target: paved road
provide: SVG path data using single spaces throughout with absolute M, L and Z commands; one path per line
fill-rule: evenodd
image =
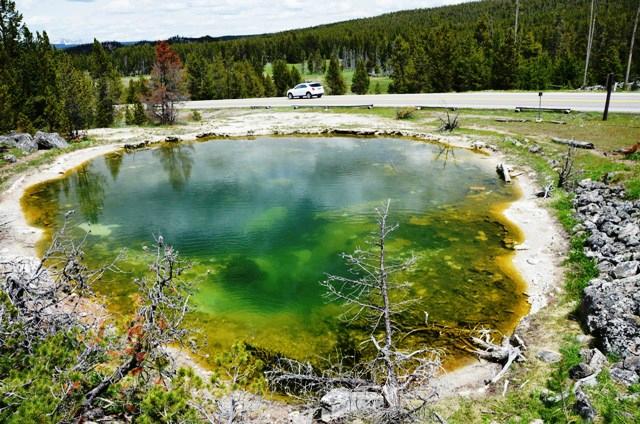
M 187 102 L 181 107 L 191 109 L 237 108 L 260 107 L 319 106 L 342 106 L 373 105 L 377 107 L 395 107 L 412 106 L 435 107 L 450 107 L 480 109 L 513 109 L 517 107 L 538 107 L 538 92 L 470 92 L 468 93 L 414 94 L 402 94 L 364 95 L 326 96 L 320 99 L 303 99 L 289 100 L 285 98 L 266 98 L 202 101 Z M 603 112 L 606 93 L 558 92 L 550 92 L 543 95 L 543 107 L 556 108 L 564 108 L 588 112 L 594 111 Z M 640 113 L 640 93 L 612 93 L 610 112 Z

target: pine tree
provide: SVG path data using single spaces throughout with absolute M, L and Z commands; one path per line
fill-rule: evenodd
M 276 95 L 276 89 L 275 85 L 271 76 L 265 74 L 264 76 L 263 74 L 263 82 L 265 97 L 275 97 Z
M 494 52 L 493 56 L 492 79 L 492 84 L 493 88 L 507 90 L 516 88 L 517 82 L 518 59 L 513 32 L 509 30 L 501 40 L 498 47 Z
M 132 78 L 129 82 L 127 92 L 126 99 L 126 103 L 129 104 L 133 104 L 136 100 L 138 96 L 137 83 Z
M 294 65 L 290 67 L 289 76 L 290 74 L 289 85 L 290 88 L 295 86 L 302 82 L 302 77 L 298 69 L 295 65 Z
M 136 101 L 134 104 L 133 109 L 133 122 L 134 124 L 139 126 L 143 125 L 147 122 L 147 118 L 144 106 L 140 101 Z
M 114 106 L 118 101 L 121 94 L 121 84 L 119 75 L 115 69 L 109 56 L 102 45 L 98 40 L 94 39 L 91 58 L 91 74 L 95 81 L 96 97 L 96 126 L 105 128 L 112 126 L 115 118 Z
M 97 82 L 97 94 L 96 117 L 96 124 L 98 128 L 105 128 L 109 127 L 113 124 L 115 116 L 114 113 L 114 106 L 108 90 L 108 84 L 106 79 L 100 78 Z
M 134 115 L 131 107 L 128 103 L 126 106 L 125 104 L 125 121 L 126 125 L 134 125 Z
M 341 95 L 345 94 L 346 90 L 346 85 L 342 73 L 339 61 L 337 57 L 333 54 L 330 60 L 325 79 L 331 95 Z
M 365 94 L 369 91 L 370 80 L 369 76 L 365 67 L 365 64 L 363 60 L 358 60 L 356 65 L 356 69 L 352 80 L 351 91 L 356 94 Z
M 401 36 L 397 36 L 393 44 L 393 49 L 390 61 L 390 65 L 392 69 L 391 77 L 392 82 L 389 88 L 389 93 L 406 93 L 409 89 L 409 77 L 407 70 L 410 60 L 410 44 Z
M 273 80 L 276 88 L 276 97 L 284 96 L 290 87 L 291 77 L 287 64 L 284 60 L 275 60 L 272 65 Z
M 192 100 L 207 100 L 212 98 L 213 84 L 207 64 L 201 56 L 193 54 L 188 57 L 187 65 L 188 81 L 188 88 Z
M 229 76 L 222 58 L 218 56 L 209 68 L 209 77 L 212 83 L 212 99 L 222 99 L 229 98 Z
M 419 44 L 413 48 L 411 61 L 408 67 L 408 76 L 410 80 L 409 86 L 411 92 L 418 93 L 431 92 L 432 66 L 423 47 Z
M 77 138 L 81 131 L 88 129 L 93 125 L 94 119 L 95 100 L 92 79 L 84 72 L 74 68 L 70 60 L 66 58 L 60 62 L 58 70 L 58 77 L 60 88 L 60 98 L 63 114 L 63 130 L 72 138 Z

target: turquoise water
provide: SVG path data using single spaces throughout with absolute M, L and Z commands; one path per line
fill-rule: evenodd
M 374 208 L 391 198 L 391 219 L 401 225 L 389 242 L 390 253 L 398 258 L 414 254 L 419 258 L 415 268 L 402 277 L 413 283 L 412 295 L 423 300 L 402 319 L 405 326 L 419 326 L 427 310 L 431 321 L 455 328 L 483 325 L 507 331 L 526 310 L 526 299 L 509 263 L 510 250 L 504 241 L 518 236 L 500 217 L 501 205 L 516 198 L 514 190 L 499 181 L 483 156 L 461 150 L 444 150 L 439 146 L 398 139 L 319 138 L 263 138 L 255 140 L 228 140 L 170 146 L 130 153 L 119 153 L 98 158 L 58 179 L 33 187 L 22 200 L 29 221 L 52 231 L 59 227 L 66 210 L 77 210 L 71 228 L 79 237 L 89 232 L 87 257 L 95 263 L 113 258 L 122 247 L 130 252 L 120 267 L 133 273 L 107 276 L 98 289 L 116 312 L 127 312 L 132 306 L 133 276 L 144 269 L 144 247 L 153 244 L 153 236 L 160 234 L 194 265 L 187 275 L 195 284 L 194 307 L 188 324 L 198 331 L 203 353 L 214 353 L 240 340 L 300 358 L 309 358 L 360 339 L 358 329 L 346 326 L 338 317 L 342 309 L 325 301 L 320 283 L 326 273 L 347 273 L 338 254 L 354 250 L 374 227 Z M 452 358 L 460 356 L 455 339 L 425 333 L 426 341 L 448 350 Z

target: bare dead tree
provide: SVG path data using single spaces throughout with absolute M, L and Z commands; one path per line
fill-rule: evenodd
M 122 348 L 118 366 L 113 372 L 104 378 L 85 394 L 83 405 L 83 413 L 89 411 L 102 394 L 127 376 L 138 376 L 143 382 L 154 381 L 164 382 L 172 376 L 175 369 L 172 355 L 164 348 L 169 345 L 182 342 L 187 333 L 182 324 L 188 309 L 190 286 L 188 282 L 180 278 L 187 265 L 181 261 L 177 251 L 165 244 L 163 239 L 160 235 L 156 240 L 155 258 L 149 269 L 149 276 L 135 280 L 140 298 L 140 303 L 134 316 L 128 327 Z
M 574 174 L 574 167 L 576 147 L 570 146 L 564 156 L 562 162 L 561 166 L 558 171 L 558 188 L 566 188 L 570 182 Z
M 446 110 L 446 119 L 442 117 L 439 118 L 441 122 L 441 126 L 440 126 L 439 130 L 445 132 L 452 132 L 459 127 L 459 113 L 452 117 L 450 113 Z
M 349 308 L 345 316 L 352 320 L 364 320 L 370 329 L 370 340 L 377 353 L 375 358 L 368 364 L 369 372 L 373 382 L 380 387 L 388 408 L 382 412 L 383 420 L 403 420 L 406 414 L 414 414 L 405 398 L 411 388 L 428 385 L 440 366 L 439 353 L 430 348 L 419 348 L 412 351 L 403 351 L 395 344 L 399 336 L 395 322 L 395 317 L 405 311 L 407 307 L 415 302 L 410 293 L 411 284 L 394 278 L 399 274 L 407 270 L 415 264 L 415 257 L 400 261 L 389 260 L 387 256 L 386 241 L 390 234 L 398 228 L 397 224 L 390 225 L 388 221 L 390 200 L 383 207 L 376 209 L 378 229 L 367 242 L 369 249 L 358 249 L 352 254 L 342 254 L 352 273 L 349 277 L 330 275 L 322 284 L 327 291 L 326 295 L 329 300 L 341 302 Z M 432 396 L 422 397 L 423 406 Z
M 13 312 L 10 314 L 5 310 L 0 313 L 0 336 L 9 337 L 3 332 L 18 328 L 22 333 L 22 348 L 31 353 L 32 347 L 51 335 L 76 329 L 84 331 L 96 323 L 79 321 L 77 312 L 83 298 L 93 294 L 93 285 L 108 270 L 117 270 L 115 264 L 118 258 L 108 265 L 94 270 L 87 267 L 84 263 L 84 248 L 86 237 L 77 242 L 67 234 L 67 224 L 73 212 L 67 213 L 64 225 L 54 236 L 50 246 L 40 259 L 20 257 L 3 259 L 0 263 L 1 287 L 6 296 Z

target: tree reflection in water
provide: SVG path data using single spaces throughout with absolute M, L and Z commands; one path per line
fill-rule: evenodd
M 124 157 L 123 153 L 119 152 L 109 154 L 105 156 L 105 162 L 110 173 L 113 181 L 117 180 Z
M 91 171 L 89 166 L 82 166 L 77 173 L 73 174 L 73 184 L 77 187 L 78 201 L 78 205 L 81 213 L 87 221 L 93 224 L 98 223 L 101 212 L 104 205 L 105 189 L 106 180 L 103 174 Z
M 152 152 L 158 158 L 169 179 L 170 184 L 175 191 L 182 191 L 190 179 L 194 161 L 193 156 L 194 147 L 190 145 L 183 145 L 179 146 L 164 146 Z

